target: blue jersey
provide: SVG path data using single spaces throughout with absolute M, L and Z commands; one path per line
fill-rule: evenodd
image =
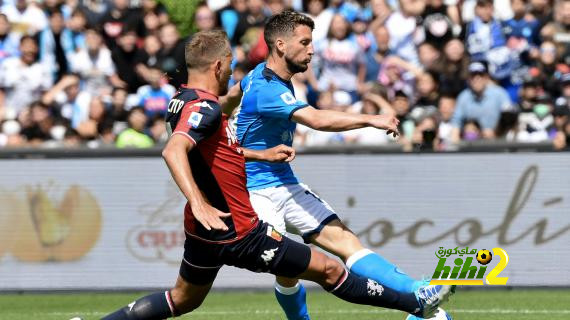
M 261 63 L 240 81 L 243 94 L 240 112 L 237 117 L 237 136 L 242 146 L 249 149 L 260 150 L 267 149 L 282 144 L 292 146 L 296 123 L 291 120 L 292 114 L 297 110 L 309 105 L 305 102 L 297 101 L 294 95 L 293 87 L 290 81 L 283 80 L 271 70 L 266 67 L 266 63 Z M 256 162 L 246 162 L 247 186 L 249 190 L 259 189 L 286 184 L 299 183 L 288 163 Z

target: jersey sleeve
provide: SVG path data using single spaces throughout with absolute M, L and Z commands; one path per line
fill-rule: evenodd
M 291 119 L 292 114 L 299 109 L 306 107 L 308 103 L 297 100 L 289 88 L 283 85 L 273 84 L 273 83 L 268 86 L 263 88 L 263 90 L 258 90 L 257 95 L 257 110 L 260 115 L 269 117 L 285 119 Z
M 185 136 L 191 140 L 194 144 L 198 144 L 202 140 L 209 137 L 215 133 L 220 126 L 222 117 L 221 113 L 221 109 L 219 105 L 213 102 L 203 100 L 205 101 L 195 101 L 186 103 L 183 108 L 180 118 L 172 134 L 180 134 Z

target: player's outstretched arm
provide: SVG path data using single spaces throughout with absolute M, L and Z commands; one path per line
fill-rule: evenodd
M 236 107 L 240 104 L 243 92 L 242 91 L 239 82 L 229 89 L 227 94 L 219 98 L 219 102 L 223 109 L 223 112 L 229 116 L 231 116 Z
M 192 174 L 188 159 L 188 152 L 194 147 L 194 143 L 189 139 L 183 135 L 179 134 L 173 134 L 161 153 L 169 169 L 174 180 L 190 204 L 194 216 L 207 230 L 216 229 L 225 231 L 229 229 L 221 219 L 221 217 L 228 217 L 231 213 L 225 213 L 216 209 L 209 204 L 204 197 L 195 182 Z
M 344 112 L 329 110 L 319 110 L 309 106 L 304 108 L 299 109 L 294 112 L 291 119 L 296 122 L 320 131 L 334 131 L 332 132 L 344 131 L 366 127 L 372 127 L 387 130 L 387 134 L 399 135 L 398 127 L 399 121 L 396 117 L 389 115 L 375 115 L 353 114 Z
M 281 144 L 272 148 L 263 150 L 257 150 L 242 148 L 243 154 L 247 162 L 248 161 L 256 161 L 279 162 L 289 162 L 293 161 L 296 155 L 295 149 L 286 145 Z

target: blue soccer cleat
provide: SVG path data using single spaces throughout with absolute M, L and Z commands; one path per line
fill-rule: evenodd
M 418 302 L 420 306 L 420 311 L 412 315 L 422 319 L 428 319 L 434 317 L 438 311 L 438 307 L 449 299 L 449 296 L 455 292 L 455 286 L 445 285 L 426 285 L 418 288 L 414 293 Z

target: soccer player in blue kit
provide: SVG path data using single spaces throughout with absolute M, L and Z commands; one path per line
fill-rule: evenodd
M 270 18 L 265 27 L 264 36 L 269 49 L 267 61 L 258 65 L 240 83 L 242 94 L 241 108 L 237 116 L 237 135 L 242 147 L 250 149 L 267 149 L 281 144 L 292 145 L 297 122 L 317 130 L 328 131 L 343 131 L 365 127 L 373 127 L 387 130 L 387 134 L 398 135 L 398 121 L 394 116 L 352 114 L 328 110 L 318 110 L 295 98 L 294 90 L 290 80 L 294 74 L 306 71 L 313 55 L 312 34 L 314 23 L 309 17 L 293 11 L 286 11 Z M 417 281 L 401 271 L 386 259 L 363 246 L 356 236 L 342 223 L 331 207 L 297 179 L 288 163 L 248 162 L 246 166 L 247 182 L 251 202 L 258 216 L 281 233 L 285 233 L 287 225 L 303 237 L 305 243 L 312 243 L 341 258 L 351 272 L 374 280 L 399 292 L 420 294 L 426 290 L 431 291 L 444 301 L 455 291 L 453 286 L 430 286 L 427 281 Z M 306 303 L 306 292 L 297 279 L 277 277 L 275 288 L 276 297 L 289 319 L 309 319 Z

